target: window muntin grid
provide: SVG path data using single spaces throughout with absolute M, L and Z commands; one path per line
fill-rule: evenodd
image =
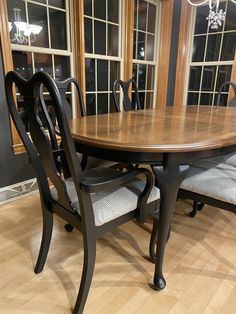
M 115 110 L 112 94 L 113 81 L 120 78 L 121 58 L 121 0 L 84 0 L 84 16 L 85 38 L 85 54 L 86 98 L 86 106 L 88 114 L 97 114 L 111 112 Z
M 205 6 L 195 9 L 195 18 L 191 61 L 189 65 L 189 80 L 187 98 L 187 105 L 215 105 L 219 88 L 225 81 L 230 80 L 236 45 L 236 4 L 229 0 L 220 2 L 220 8 L 226 11 L 226 19 L 222 27 L 216 30 L 210 29 L 207 24 L 206 17 L 209 12 L 209 7 Z M 221 105 L 226 105 L 228 96 L 228 88 L 223 91 L 223 95 L 221 101 Z
M 149 108 L 153 107 L 154 101 L 156 96 L 155 87 L 154 89 L 156 78 L 156 71 L 158 35 L 158 24 L 160 8 L 160 3 L 148 0 L 147 1 L 141 0 L 135 0 L 134 25 L 134 31 L 133 60 L 133 66 L 132 75 L 137 84 L 139 92 L 140 102 L 142 108 Z

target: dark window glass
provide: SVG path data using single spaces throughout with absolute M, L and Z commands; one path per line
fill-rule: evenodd
M 134 16 L 134 29 L 137 29 L 137 15 L 138 11 L 137 13 L 138 0 L 135 0 Z
M 200 98 L 200 105 L 212 105 L 212 100 L 213 94 L 211 93 L 201 93 Z
M 152 92 L 146 92 L 146 108 L 153 108 L 153 99 L 154 93 Z
M 218 61 L 219 57 L 220 46 L 222 34 L 213 34 L 208 36 L 208 40 L 206 54 L 206 61 Z
M 35 53 L 34 53 L 35 71 L 35 72 L 42 71 L 46 72 L 50 75 L 52 76 L 53 75 L 52 70 L 52 55 L 47 54 Z
M 86 91 L 95 91 L 95 61 L 96 60 L 87 58 L 85 59 L 86 77 Z
M 117 111 L 114 101 L 112 94 L 111 92 L 110 95 L 110 112 L 117 112 Z M 118 92 L 116 95 L 118 103 L 119 104 L 120 95 Z
M 32 65 L 32 54 L 30 53 L 18 51 L 12 51 L 12 55 L 13 61 L 14 71 L 15 71 L 20 74 L 20 75 L 26 79 L 30 79 L 33 74 Z
M 100 91 L 107 91 L 108 89 L 108 61 L 104 60 L 97 60 L 97 90 Z
M 206 39 L 206 36 L 195 36 L 194 39 L 193 49 L 192 60 L 194 62 L 199 62 L 204 60 L 204 55 Z
M 232 32 L 230 33 L 226 33 L 224 34 L 222 47 L 221 60 L 234 60 L 234 56 L 236 47 L 236 32 Z
M 96 113 L 96 98 L 95 94 L 86 94 L 86 115 L 95 115 Z
M 227 106 L 228 96 L 228 94 L 221 94 L 220 97 L 219 105 L 222 106 Z M 218 97 L 218 93 L 216 93 L 215 96 L 214 105 L 216 105 L 217 97 Z
M 236 30 L 236 3 L 231 2 L 233 1 L 228 1 L 228 5 L 227 10 L 225 22 L 225 30 Z
M 92 20 L 88 18 L 84 18 L 85 35 L 85 52 L 87 53 L 91 53 L 93 52 L 92 49 L 93 36 L 92 29 Z
M 227 81 L 230 81 L 232 66 L 230 65 L 222 65 L 218 67 L 218 74 L 217 78 L 216 91 L 218 91 L 221 85 Z M 223 90 L 224 92 L 228 92 L 229 86 L 225 86 Z
M 108 20 L 115 23 L 118 23 L 119 6 L 119 2 L 118 0 L 114 0 L 112 1 L 108 1 Z
M 65 9 L 65 0 L 48 0 L 48 4 L 52 6 Z
M 155 33 L 155 29 L 156 17 L 156 6 L 150 3 L 149 2 L 148 13 L 148 32 Z
M 132 77 L 135 81 L 137 84 L 137 64 L 133 63 L 132 73 Z
M 101 93 L 97 94 L 97 113 L 99 114 L 108 113 L 108 94 L 106 93 L 102 93 L 100 94 Z
M 62 56 L 56 55 L 54 56 L 55 72 L 55 79 L 59 81 L 65 80 L 71 76 L 70 73 L 70 58 L 66 56 Z
M 26 16 L 25 3 L 22 1 L 13 0 L 9 0 L 7 1 L 8 13 L 8 20 L 11 24 L 10 38 L 11 42 L 11 43 L 18 44 L 22 44 L 27 45 L 27 43 L 28 37 L 25 37 L 22 32 L 19 31 L 14 23 L 16 21 L 22 22 L 26 22 Z
M 200 89 L 207 91 L 213 91 L 214 89 L 215 76 L 216 72 L 216 67 L 214 66 L 205 66 L 203 69 L 203 75 L 202 84 L 202 88 Z
M 28 10 L 29 22 L 30 24 L 34 24 L 42 27 L 42 29 L 38 35 L 32 36 L 31 37 L 31 45 L 33 46 L 49 48 L 48 33 L 47 15 L 47 11 L 46 7 L 29 3 L 28 4 Z
M 112 61 L 110 61 L 110 90 L 114 89 L 113 88 L 114 81 L 120 78 L 120 62 Z
M 146 88 L 145 89 L 146 85 L 145 87 L 146 83 L 146 71 L 147 65 L 140 64 L 139 66 L 138 81 L 138 86 L 139 90 L 145 90 Z
M 194 33 L 197 34 L 202 34 L 207 33 L 208 23 L 208 21 L 206 19 L 209 13 L 209 6 L 207 5 L 205 6 L 201 6 L 197 8 L 196 18 L 195 29 Z
M 94 0 L 94 17 L 97 18 L 104 20 L 106 20 L 106 0 Z
M 134 36 L 133 41 L 133 59 L 137 59 L 136 51 L 137 47 L 137 41 L 136 43 L 137 38 L 136 34 L 138 33 L 135 31 L 133 33 L 133 38 Z
M 224 22 L 222 22 L 222 26 L 220 26 L 216 29 L 211 29 L 213 28 L 209 27 L 208 32 L 211 33 L 217 32 L 221 32 L 223 28 Z M 220 2 L 219 5 L 219 10 L 220 10 L 222 9 L 225 13 L 225 6 L 226 2 L 224 1 L 225 2 Z
M 145 92 L 139 92 L 140 105 L 142 109 L 144 109 L 145 103 Z
M 146 26 L 147 10 L 147 2 L 142 0 L 139 0 L 139 6 L 138 23 L 138 29 L 141 30 L 146 31 Z
M 66 24 L 66 19 L 65 12 L 59 11 L 60 10 L 49 9 L 50 24 L 51 42 L 51 48 L 55 49 L 59 49 L 66 50 L 67 48 L 67 43 Z
M 116 25 L 108 24 L 108 55 L 111 56 L 118 56 L 118 44 L 119 46 L 118 37 L 118 27 Z
M 92 0 L 84 0 L 84 14 L 90 16 L 92 16 Z
M 98 21 L 94 21 L 94 30 L 95 48 L 95 54 L 107 55 L 106 54 L 106 24 L 102 22 Z
M 189 84 L 189 88 L 187 89 L 195 91 L 199 91 L 200 87 L 200 83 L 201 73 L 202 67 L 193 66 L 191 67 L 190 68 L 190 73 Z
M 145 35 L 146 37 L 145 33 L 142 32 L 138 32 L 138 40 L 137 59 L 144 60 L 145 56 Z
M 198 104 L 198 100 L 199 94 L 197 93 L 193 93 L 189 92 L 188 95 L 187 101 L 187 105 L 196 105 Z
M 155 72 L 155 66 L 148 65 L 147 81 L 147 90 L 154 90 L 154 86 Z
M 154 59 L 154 51 L 155 37 L 156 36 L 152 35 L 147 34 L 147 38 L 146 53 L 146 60 L 151 61 L 155 60 Z

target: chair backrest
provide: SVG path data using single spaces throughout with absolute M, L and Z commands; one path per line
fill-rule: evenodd
M 226 81 L 226 82 L 222 84 L 219 90 L 216 103 L 217 106 L 221 105 L 221 99 L 223 94 L 222 93 L 226 87 L 232 87 L 234 92 L 234 95 L 232 99 L 230 100 L 229 105 L 232 106 L 236 106 L 236 82 L 228 81 Z
M 77 212 L 68 196 L 63 174 L 57 168 L 56 159 L 65 156 L 73 182 L 75 186 L 80 206 L 81 213 L 81 217 L 84 221 L 86 225 L 91 223 L 94 219 L 91 200 L 89 194 L 80 190 L 80 182 L 84 181 L 85 177 L 80 166 L 76 152 L 74 143 L 70 132 L 67 115 L 64 108 L 64 104 L 58 88 L 54 80 L 46 73 L 42 72 L 37 72 L 28 82 L 15 72 L 11 71 L 6 76 L 6 92 L 9 108 L 18 131 L 27 150 L 35 168 L 35 164 L 40 165 L 40 169 L 36 168 L 36 175 L 42 189 L 42 185 L 46 183 L 48 177 L 55 187 L 58 195 L 57 203 L 66 209 L 77 215 Z M 52 103 L 57 121 L 59 131 L 63 145 L 63 149 L 59 149 L 55 151 L 50 136 L 50 132 L 46 131 L 39 116 L 38 105 L 43 111 L 42 104 L 39 100 L 42 89 L 41 84 L 45 86 L 52 100 Z M 15 84 L 23 98 L 23 106 L 28 118 L 29 124 L 30 134 L 33 144 L 31 142 L 25 130 L 17 112 L 13 92 L 13 84 Z M 84 213 L 84 208 L 82 198 L 83 194 L 83 201 L 86 201 L 86 219 Z M 47 196 L 50 200 L 50 191 L 47 182 Z M 43 182 L 40 181 L 43 176 Z
M 123 94 L 123 102 L 122 100 L 124 110 L 127 111 L 133 110 L 137 110 L 141 109 L 140 102 L 137 85 L 134 79 L 130 79 L 126 81 L 118 80 L 116 80 L 113 85 L 113 97 L 116 108 L 119 113 L 120 110 L 119 102 L 118 100 L 116 87 L 119 86 L 122 88 Z M 129 95 L 130 85 L 132 88 L 131 92 L 132 96 L 130 100 Z

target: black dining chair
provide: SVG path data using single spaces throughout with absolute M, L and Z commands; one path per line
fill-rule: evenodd
M 119 94 L 117 88 L 121 87 L 123 94 L 123 98 L 122 102 L 124 110 L 124 111 L 137 110 L 141 109 L 140 102 L 137 85 L 134 79 L 130 79 L 126 81 L 119 80 L 115 80 L 113 84 L 113 94 L 112 92 L 114 102 L 116 107 L 116 109 L 119 113 L 121 111 L 120 108 L 119 103 L 118 94 L 120 95 L 120 91 Z M 130 99 L 129 92 L 131 96 L 131 98 Z
M 38 273 L 43 270 L 49 249 L 53 226 L 53 214 L 57 215 L 76 228 L 82 233 L 84 246 L 84 261 L 80 286 L 73 313 L 82 313 L 84 308 L 91 284 L 94 269 L 96 254 L 96 240 L 106 232 L 136 217 L 141 224 L 145 222 L 149 211 L 153 204 L 157 205 L 159 197 L 159 190 L 153 186 L 152 174 L 146 169 L 132 169 L 124 172 L 111 168 L 94 168 L 83 171 L 80 165 L 68 124 L 68 119 L 62 97 L 55 81 L 45 72 L 37 72 L 28 82 L 15 72 L 11 71 L 5 77 L 5 87 L 8 106 L 13 120 L 28 153 L 30 161 L 35 171 L 39 188 L 43 217 L 43 232 L 39 255 L 34 271 Z M 40 121 L 39 110 L 42 106 L 40 99 L 40 93 L 42 84 L 47 90 L 51 98 L 58 125 L 58 133 L 63 145 L 55 149 L 51 134 Z M 30 134 L 27 133 L 16 109 L 15 98 L 13 90 L 14 84 L 23 98 L 23 106 L 28 118 Z M 59 166 L 62 158 L 66 161 L 71 176 L 66 178 L 63 173 L 63 167 Z M 51 180 L 52 186 L 48 185 Z

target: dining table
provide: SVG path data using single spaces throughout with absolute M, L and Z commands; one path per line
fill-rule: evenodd
M 76 150 L 84 154 L 107 160 L 135 164 L 149 164 L 152 168 L 158 186 L 160 190 L 160 205 L 154 277 L 154 288 L 159 291 L 167 285 L 163 273 L 163 264 L 166 245 L 179 188 L 186 175 L 190 165 L 199 159 L 236 151 L 236 108 L 198 105 L 200 106 L 170 106 L 124 112 L 119 112 L 89 116 L 76 118 L 69 121 L 71 132 L 76 146 Z

